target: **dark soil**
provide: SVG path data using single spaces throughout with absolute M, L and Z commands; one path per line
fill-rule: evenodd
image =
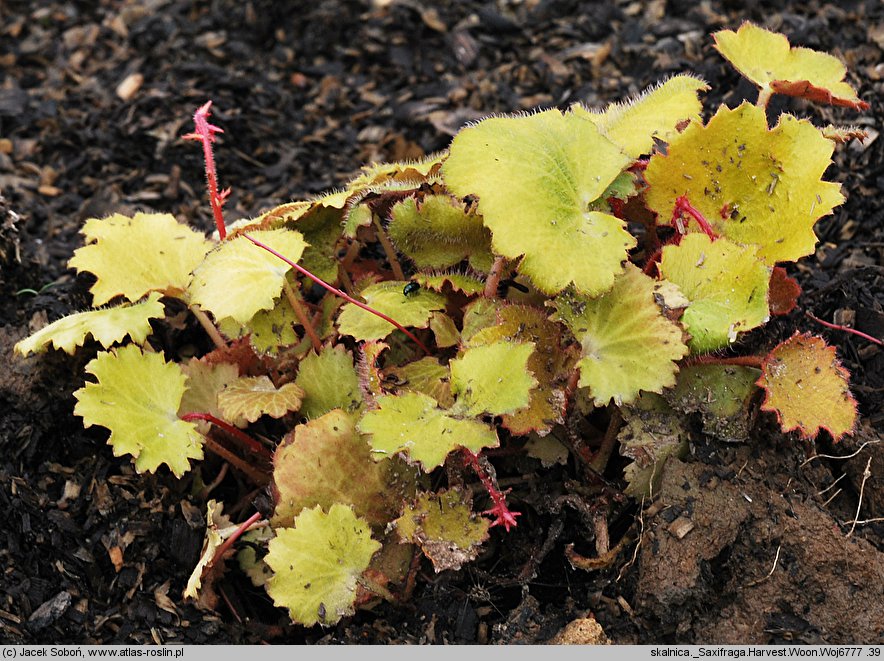
M 859 337 L 823 328 L 803 315 L 851 320 L 863 332 L 884 338 L 884 139 L 878 138 L 884 90 L 884 6 L 877 0 L 784 2 L 776 12 L 753 0 L 579 2 L 570 0 L 419 2 L 409 0 L 278 2 L 271 0 L 208 1 L 0 2 L 0 255 L 2 270 L 0 347 L 7 368 L 0 375 L 0 636 L 3 642 L 202 643 L 526 643 L 547 641 L 572 620 L 593 616 L 615 643 L 884 643 L 884 397 L 884 351 Z M 848 202 L 818 224 L 819 251 L 791 270 L 804 289 L 798 309 L 749 337 L 748 346 L 767 350 L 797 328 L 825 335 L 849 368 L 862 419 L 857 435 L 835 446 L 822 436 L 816 451 L 852 459 L 815 458 L 812 444 L 779 433 L 769 416 L 759 415 L 749 443 L 730 445 L 698 439 L 687 459 L 668 463 L 659 496 L 643 506 L 618 496 L 615 480 L 606 506 L 584 497 L 573 464 L 538 475 L 517 460 L 500 463 L 497 472 L 517 485 L 510 497 L 526 513 L 509 535 L 496 528 L 481 558 L 457 573 L 423 567 L 410 602 L 361 612 L 330 630 L 296 628 L 236 571 L 219 583 L 225 598 L 214 613 L 199 611 L 180 596 L 202 546 L 205 504 L 192 476 L 136 475 L 128 458 L 114 458 L 101 429 L 83 430 L 71 397 L 95 348 L 70 357 L 60 353 L 24 360 L 12 356 L 12 345 L 37 327 L 88 305 L 87 284 L 66 267 L 85 219 L 114 212 L 167 211 L 203 230 L 213 229 L 198 146 L 181 140 L 195 108 L 212 98 L 215 122 L 225 129 L 216 155 L 222 184 L 233 188 L 228 221 L 340 185 L 365 162 L 416 157 L 444 148 L 461 124 L 491 113 L 618 100 L 676 72 L 695 72 L 711 82 L 707 108 L 755 96 L 712 48 L 709 33 L 745 19 L 782 31 L 796 43 L 837 54 L 849 65 L 850 79 L 873 108 L 863 115 L 786 100 L 773 103 L 819 123 L 860 124 L 871 138 L 841 147 L 828 177 L 841 182 Z M 627 539 L 612 564 L 592 571 L 572 568 L 565 549 L 593 556 L 600 512 L 605 512 L 612 545 Z M 232 473 L 219 488 L 235 494 L 241 487 Z M 219 467 L 207 461 L 200 470 L 208 483 Z

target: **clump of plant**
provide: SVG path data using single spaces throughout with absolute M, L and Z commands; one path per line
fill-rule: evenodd
M 855 129 L 819 128 L 786 112 L 770 127 L 765 106 L 775 92 L 862 110 L 867 107 L 844 80 L 845 67 L 832 56 L 790 46 L 784 37 L 746 24 L 715 34 L 717 49 L 761 90 L 756 104 L 720 108 L 704 123 L 699 95 L 708 85 L 690 74 L 675 76 L 632 100 L 595 110 L 581 107 L 486 119 L 460 130 L 447 151 L 420 161 L 369 165 L 341 190 L 307 201 L 286 203 L 250 219 L 226 226 L 211 147 L 220 129 L 209 123 L 210 102 L 196 112 L 194 138 L 202 143 L 217 234 L 209 238 L 164 213 L 89 219 L 70 266 L 93 275 L 93 309 L 58 320 L 15 346 L 23 356 L 53 347 L 73 354 L 90 337 L 104 348 L 85 368 L 91 379 L 74 393 L 84 425 L 106 427 L 114 454 L 132 456 L 137 471 L 156 471 L 163 463 L 179 478 L 208 450 L 272 496 L 273 510 L 234 525 L 216 501 L 209 501 L 206 545 L 185 594 L 214 606 L 212 583 L 239 538 L 238 563 L 296 623 L 329 625 L 376 599 L 406 600 L 422 553 L 439 572 L 474 560 L 495 525 L 511 530 L 520 515 L 498 484 L 492 460 L 499 447 L 553 462 L 570 452 L 591 476 L 604 471 L 613 447 L 632 460 L 619 478 L 627 495 L 651 494 L 666 457 L 686 453 L 691 414 L 706 434 L 727 441 L 744 440 L 758 408 L 775 413 L 783 429 L 812 440 L 825 429 L 836 441 L 854 428 L 857 408 L 834 350 L 818 337 L 798 332 L 763 355 L 740 355 L 743 336 L 795 307 L 801 289 L 782 267 L 815 251 L 814 223 L 844 201 L 839 184 L 822 179 L 837 143 L 862 135 Z M 162 342 L 158 329 L 181 323 L 182 309 L 202 326 L 214 347 L 198 356 L 184 357 Z M 608 425 L 597 438 L 576 432 L 589 417 Z

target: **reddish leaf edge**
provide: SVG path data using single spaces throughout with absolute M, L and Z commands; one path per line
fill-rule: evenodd
M 834 365 L 839 375 L 849 383 L 850 373 L 843 366 L 837 356 L 835 348 L 825 343 L 823 338 L 809 333 L 796 331 L 792 336 L 775 346 L 762 361 L 761 365 L 762 373 L 754 384 L 764 392 L 764 400 L 760 406 L 761 411 L 774 412 L 781 429 L 784 433 L 790 433 L 796 430 L 802 439 L 812 441 L 816 439 L 821 429 L 827 432 L 836 443 L 845 436 L 853 434 L 853 429 L 837 435 L 825 425 L 819 425 L 813 433 L 806 433 L 798 424 L 788 428 L 783 425 L 781 413 L 775 408 L 768 405 L 769 397 L 769 392 L 763 383 L 767 366 L 777 349 L 783 346 L 799 337 L 806 340 L 818 340 L 822 342 L 825 350 L 829 351 L 832 356 Z M 855 415 L 857 414 L 857 403 L 848 387 L 847 394 Z
M 769 84 L 771 90 L 775 93 L 809 100 L 818 103 L 841 107 L 845 107 L 860 111 L 869 109 L 870 104 L 859 99 L 853 99 L 836 96 L 826 88 L 816 86 L 807 80 L 773 80 Z

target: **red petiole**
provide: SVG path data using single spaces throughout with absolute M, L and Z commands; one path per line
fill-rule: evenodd
M 677 197 L 673 211 L 672 223 L 680 232 L 681 229 L 678 224 L 681 217 L 686 214 L 692 217 L 698 224 L 703 232 L 713 241 L 717 238 L 717 235 L 704 215 L 695 207 L 691 204 L 686 195 Z
M 212 101 L 210 100 L 196 111 L 194 115 L 195 132 L 184 135 L 184 139 L 195 140 L 202 143 L 210 202 L 218 231 L 220 240 L 224 240 L 226 236 L 226 226 L 223 218 L 222 207 L 230 193 L 230 188 L 220 193 L 218 189 L 217 176 L 212 147 L 217 133 L 223 133 L 223 129 L 208 123 Z
M 262 242 L 245 233 L 240 234 L 257 246 L 267 251 L 282 260 L 304 276 L 308 277 L 331 293 L 384 320 L 400 330 L 420 347 L 428 356 L 432 352 L 413 334 L 395 320 L 388 316 L 355 299 L 344 292 L 327 283 L 313 274 L 309 271 Z
M 181 420 L 188 421 L 201 420 L 209 422 L 223 430 L 229 434 L 250 451 L 260 455 L 268 460 L 272 459 L 270 453 L 265 447 L 241 430 L 209 413 L 189 413 L 181 416 Z
M 222 207 L 230 192 L 230 188 L 220 193 L 218 191 L 216 167 L 211 146 L 215 139 L 215 134 L 224 132 L 220 128 L 208 123 L 212 101 L 208 101 L 194 113 L 195 132 L 185 135 L 185 139 L 199 140 L 202 144 L 203 148 L 210 201 L 219 235 L 222 242 L 226 237 L 227 233 L 222 211 Z M 400 324 L 388 316 L 355 299 L 344 292 L 325 282 L 307 270 L 260 241 L 244 233 L 242 235 L 254 244 L 269 252 L 285 262 L 301 274 L 306 276 L 332 293 L 378 317 L 383 319 L 404 333 L 420 347 L 428 356 L 432 352 L 414 335 Z M 210 420 L 213 424 L 224 423 L 216 419 Z
M 690 203 L 686 195 L 677 196 L 670 223 L 677 231 L 670 241 L 671 245 L 677 245 L 686 231 L 682 219 L 685 213 L 695 220 L 705 234 L 714 242 L 718 237 L 711 225 L 702 213 Z M 648 258 L 643 268 L 643 273 L 650 276 L 657 267 L 662 254 L 662 247 L 660 247 Z
M 218 561 L 222 559 L 227 550 L 234 544 L 237 539 L 250 529 L 252 525 L 256 523 L 261 517 L 261 513 L 257 512 L 248 519 L 237 528 L 224 542 L 217 550 L 213 558 L 209 564 L 210 567 L 214 566 Z
M 482 513 L 496 516 L 490 527 L 503 525 L 508 533 L 512 527 L 517 527 L 516 517 L 521 516 L 520 512 L 511 511 L 506 503 L 505 492 L 500 492 L 496 487 L 492 479 L 480 464 L 478 455 L 463 447 L 464 465 L 472 468 L 478 476 L 494 504 L 492 508 Z
M 884 346 L 884 342 L 872 336 L 852 328 L 846 326 L 830 323 L 818 318 L 809 312 L 805 311 L 806 316 L 816 322 L 828 328 L 835 330 L 842 331 L 856 335 L 880 346 Z
M 681 367 L 687 367 L 695 365 L 728 365 L 761 368 L 764 357 L 752 355 L 750 356 L 736 356 L 726 357 L 711 355 L 700 355 L 687 358 L 680 363 Z

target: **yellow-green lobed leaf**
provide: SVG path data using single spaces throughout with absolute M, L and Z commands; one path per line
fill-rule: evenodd
M 353 194 L 353 190 L 346 189 L 344 190 L 335 190 L 318 196 L 311 201 L 314 206 L 338 209 L 344 209 L 349 199 Z
M 280 348 L 288 345 L 295 344 L 299 339 L 293 327 L 299 322 L 289 301 L 284 298 L 275 302 L 274 306 L 268 310 L 260 310 L 245 324 L 240 324 L 231 318 L 222 319 L 218 323 L 219 330 L 227 336 L 237 338 L 248 335 L 251 346 L 259 353 L 277 354 Z
M 664 247 L 659 268 L 662 277 L 678 286 L 690 302 L 680 320 L 691 335 L 690 345 L 692 352 L 705 352 L 721 348 L 735 341 L 738 333 L 750 330 L 765 323 L 769 316 L 767 296 L 771 270 L 757 257 L 755 246 L 742 246 L 722 238 L 712 241 L 704 234 L 687 234 L 679 244 Z
M 475 276 L 461 273 L 443 273 L 418 273 L 414 275 L 413 280 L 422 286 L 435 291 L 442 291 L 447 285 L 454 291 L 461 292 L 469 296 L 474 296 L 480 294 L 484 291 L 485 283 L 484 281 Z
M 347 184 L 348 190 L 358 190 L 364 187 L 380 185 L 393 181 L 415 183 L 415 187 L 433 177 L 437 174 L 446 155 L 445 151 L 429 155 L 418 160 L 387 163 L 374 163 L 362 167 L 361 173 Z
M 473 514 L 471 507 L 471 497 L 456 488 L 436 493 L 420 493 L 413 504 L 409 504 L 400 518 L 394 522 L 401 541 L 416 543 L 433 564 L 436 573 L 447 570 L 459 570 L 464 563 L 472 561 L 478 556 L 481 544 L 487 540 L 490 522 Z
M 430 321 L 430 328 L 434 335 L 436 346 L 439 348 L 445 348 L 454 346 L 458 344 L 460 340 L 460 334 L 453 319 L 447 315 L 441 312 L 434 312 Z
M 56 349 L 60 349 L 72 355 L 78 346 L 82 346 L 90 335 L 106 349 L 112 345 L 121 341 L 128 335 L 133 342 L 142 345 L 152 330 L 149 320 L 153 318 L 164 318 L 164 307 L 159 301 L 161 294 L 153 291 L 145 301 L 116 307 L 73 314 L 56 321 L 17 343 L 13 349 L 22 356 L 45 351 L 50 344 Z
M 373 220 L 373 214 L 369 205 L 364 204 L 358 204 L 349 209 L 345 216 L 345 220 L 343 230 L 343 236 L 350 238 L 355 238 L 359 227 L 367 226 L 371 224 Z
M 868 104 L 860 100 L 852 86 L 845 81 L 846 67 L 840 60 L 829 54 L 802 47 L 791 47 L 786 35 L 769 31 L 745 21 L 737 31 L 725 30 L 714 33 L 715 47 L 738 71 L 761 88 L 763 93 L 773 92 L 802 97 L 818 102 L 858 109 L 868 108 Z
M 730 365 L 699 365 L 686 366 L 680 370 L 676 386 L 662 394 L 673 407 L 685 412 L 701 412 L 704 433 L 727 442 L 738 442 L 748 439 L 754 408 L 752 404 L 757 389 L 756 384 L 760 371 L 756 368 Z
M 338 276 L 338 262 L 336 252 L 337 243 L 342 235 L 343 212 L 339 209 L 324 207 L 318 207 L 303 215 L 287 222 L 287 228 L 297 230 L 303 237 L 307 244 L 298 263 L 307 270 L 327 282 L 333 282 Z
M 510 414 L 528 406 L 531 390 L 539 384 L 527 366 L 528 360 L 534 349 L 534 343 L 518 343 L 501 340 L 485 345 L 466 349 L 460 357 L 450 362 L 452 391 L 457 398 L 456 410 L 462 410 L 467 416 L 477 416 L 487 412 L 493 415 Z
M 317 418 L 337 407 L 351 413 L 360 407 L 362 399 L 359 387 L 358 375 L 354 366 L 352 355 L 341 345 L 325 345 L 318 354 L 312 351 L 301 361 L 295 383 L 303 390 L 304 394 L 300 412 L 309 419 Z
M 375 553 L 381 548 L 381 544 L 372 538 L 369 524 L 356 516 L 351 508 L 340 504 L 334 504 L 326 514 L 319 506 L 305 510 L 294 520 L 295 528 L 280 528 L 276 530 L 276 537 L 269 542 L 269 551 L 264 560 L 275 574 L 266 582 L 267 592 L 277 606 L 288 608 L 292 621 L 305 626 L 320 625 L 331 626 L 345 616 L 353 613 L 358 579 L 368 566 Z
M 253 377 L 241 377 L 229 384 L 218 393 L 218 406 L 225 419 L 237 424 L 243 421 L 254 422 L 264 414 L 278 419 L 289 412 L 298 410 L 305 392 L 294 383 L 287 383 L 277 388 L 267 375 Z
M 703 80 L 687 75 L 677 75 L 654 87 L 647 90 L 637 98 L 623 103 L 612 103 L 602 111 L 592 111 L 575 104 L 574 113 L 594 123 L 605 136 L 633 158 L 637 158 L 651 151 L 657 138 L 667 141 L 676 133 L 678 125 L 683 121 L 693 119 L 699 120 L 702 107 L 697 92 L 708 90 L 708 86 Z
M 137 346 L 129 345 L 110 352 L 102 352 L 85 366 L 86 372 L 96 377 L 98 383 L 87 383 L 85 387 L 73 392 L 77 402 L 73 413 L 82 417 L 84 427 L 99 425 L 107 428 L 112 432 L 108 441 L 116 456 L 132 454 L 137 472 L 154 472 L 164 462 L 178 478 L 190 469 L 189 459 L 203 459 L 202 438 L 194 424 L 178 419 L 177 414 L 185 388 L 186 377 L 177 363 L 166 363 L 161 354 L 143 353 Z
M 312 201 L 297 201 L 278 205 L 254 219 L 234 223 L 228 226 L 229 239 L 245 231 L 253 232 L 258 230 L 279 229 L 285 228 L 297 231 L 301 234 L 307 244 L 300 259 L 299 264 L 318 277 L 327 281 L 333 281 L 337 276 L 337 262 L 335 252 L 335 246 L 342 233 L 343 210 L 334 206 L 324 206 L 322 202 Z
M 466 305 L 464 309 L 461 335 L 464 345 L 471 345 L 474 337 L 485 329 L 497 326 L 507 304 L 503 301 L 496 298 L 479 297 Z
M 848 373 L 837 358 L 834 347 L 827 346 L 821 338 L 805 334 L 795 333 L 792 337 L 775 347 L 763 362 L 761 376 L 756 384 L 765 389 L 766 396 L 761 410 L 775 412 L 784 431 L 797 430 L 802 437 L 812 439 L 816 437 L 821 429 L 828 431 L 836 442 L 854 430 L 857 417 L 856 402 L 849 390 Z
M 663 316 L 654 299 L 654 281 L 630 264 L 609 291 L 593 300 L 568 291 L 555 298 L 556 318 L 564 322 L 582 346 L 582 357 L 578 363 L 580 374 L 579 386 L 588 387 L 597 406 L 605 406 L 612 400 L 618 405 L 631 402 L 643 391 L 658 393 L 675 383 L 676 361 L 688 353 L 683 341 L 681 328 Z
M 759 245 L 758 254 L 769 265 L 784 261 L 793 261 L 814 251 L 817 240 L 813 230 L 814 223 L 844 201 L 839 184 L 820 179 L 831 162 L 834 146 L 811 122 L 782 114 L 777 126 L 769 130 L 764 110 L 747 102 L 732 110 L 723 106 L 706 126 L 694 122 L 670 142 L 667 154 L 655 153 L 644 174 L 650 187 L 646 195 L 647 205 L 658 214 L 658 224 L 670 223 L 678 196 L 686 196 L 691 204 L 701 212 L 716 232 L 738 243 Z M 686 221 L 688 232 L 701 231 L 695 222 Z
M 82 229 L 87 245 L 76 250 L 67 264 L 79 272 L 88 271 L 98 278 L 91 288 L 94 306 L 99 306 L 120 295 L 130 301 L 137 301 L 150 291 L 159 291 L 171 296 L 181 296 L 188 284 L 191 272 L 201 262 L 212 245 L 203 235 L 180 223 L 172 215 L 136 213 L 132 218 L 117 214 L 102 219 L 94 218 L 87 220 Z
M 187 388 L 182 398 L 178 413 L 179 417 L 189 413 L 207 413 L 223 420 L 224 415 L 218 406 L 218 393 L 228 385 L 237 380 L 239 376 L 239 370 L 236 365 L 229 363 L 210 363 L 193 357 L 190 361 L 181 365 L 182 370 L 187 377 Z M 202 433 L 207 433 L 212 424 L 207 421 L 199 420 L 195 422 Z
M 419 201 L 414 198 L 408 198 L 395 205 L 392 210 L 388 231 L 390 238 L 401 252 L 411 259 L 418 268 L 443 268 L 455 265 L 468 257 L 475 255 L 480 256 L 479 261 L 488 268 L 493 260 L 490 250 L 490 232 L 483 226 L 481 218 L 465 211 L 463 203 L 451 197 L 442 195 L 430 195 Z
M 563 346 L 562 336 L 564 331 L 561 325 L 547 318 L 548 312 L 538 307 L 508 304 L 496 309 L 494 324 L 472 333 L 467 344 L 473 346 L 490 344 L 500 340 L 521 343 L 534 343 L 534 349 L 528 359 L 527 368 L 540 383 L 530 391 L 528 406 L 512 413 L 503 415 L 502 425 L 513 434 L 523 435 L 533 431 L 543 434 L 548 433 L 554 425 L 562 422 L 566 403 L 564 387 L 576 361 L 575 351 Z M 476 311 L 475 305 L 471 310 Z M 470 315 L 474 322 L 474 315 Z
M 295 201 L 278 205 L 252 219 L 243 219 L 227 224 L 227 231 L 228 239 L 233 238 L 240 233 L 282 228 L 287 224 L 296 222 L 314 208 L 313 203 L 308 201 Z
M 195 271 L 188 289 L 192 302 L 209 311 L 218 319 L 229 317 L 244 325 L 260 310 L 269 310 L 282 292 L 286 274 L 291 268 L 287 263 L 243 237 L 235 237 L 224 242 L 207 256 Z M 250 235 L 296 263 L 307 245 L 300 233 L 284 229 L 254 231 Z
M 336 503 L 353 506 L 355 513 L 377 529 L 382 530 L 401 510 L 403 499 L 413 496 L 415 471 L 395 458 L 377 461 L 372 458 L 368 442 L 356 432 L 354 416 L 336 408 L 316 419 L 296 427 L 277 448 L 274 457 L 273 481 L 276 504 L 272 521 L 274 527 L 293 525 L 295 517 L 304 509 L 318 505 L 326 510 Z
M 377 409 L 366 412 L 358 424 L 359 431 L 367 435 L 374 454 L 380 459 L 403 451 L 411 461 L 420 463 L 427 473 L 442 464 L 449 453 L 460 448 L 466 448 L 476 453 L 486 447 L 497 447 L 498 439 L 494 429 L 478 421 L 458 419 L 439 408 L 436 400 L 426 395 L 414 392 L 406 392 L 399 395 L 384 395 L 377 397 Z
M 477 195 L 484 224 L 492 230 L 492 246 L 495 253 L 513 259 L 522 258 L 519 268 L 543 293 L 554 294 L 572 283 L 579 291 L 594 294 L 609 289 L 635 241 L 618 218 L 603 212 L 588 211 L 589 204 L 598 198 L 632 160 L 601 133 L 593 123 L 572 113 L 563 114 L 556 109 L 525 116 L 490 118 L 461 131 L 455 137 L 442 170 L 446 185 L 458 196 Z
M 259 550 L 266 547 L 268 542 L 274 537 L 273 529 L 269 527 L 252 528 L 241 536 L 236 557 L 239 567 L 250 579 L 254 587 L 263 587 L 272 575 L 272 571 L 264 560 L 262 553 L 259 558 Z
M 395 281 L 385 281 L 368 286 L 360 292 L 367 305 L 397 321 L 405 327 L 428 328 L 433 312 L 445 309 L 445 297 L 440 294 L 422 289 L 406 295 L 403 291 L 407 282 Z M 342 334 L 349 335 L 361 341 L 384 339 L 396 329 L 392 324 L 348 302 L 342 308 L 338 318 L 338 328 Z
M 434 357 L 428 356 L 401 366 L 396 366 L 383 370 L 387 381 L 385 385 L 388 389 L 409 390 L 427 395 L 434 399 L 444 408 L 450 408 L 454 403 L 454 399 L 451 389 L 449 368 L 443 365 Z

